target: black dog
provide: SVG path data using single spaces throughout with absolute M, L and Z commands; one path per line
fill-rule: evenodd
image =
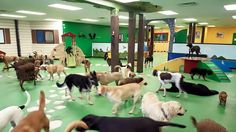
M 148 55 L 145 59 L 144 64 L 145 64 L 145 68 L 146 68 L 148 64 L 149 66 L 150 68 L 150 64 L 151 64 L 153 68 L 153 56 L 152 55 Z
M 92 87 L 92 85 L 95 85 L 96 88 L 98 85 L 98 80 L 96 74 L 96 72 L 94 71 L 92 72 L 90 72 L 90 76 L 86 76 L 75 74 L 71 74 L 67 76 L 66 77 L 63 83 L 62 84 L 56 83 L 57 87 L 61 87 L 65 84 L 66 84 L 69 90 L 71 99 L 74 100 L 71 93 L 72 89 L 73 84 L 75 87 L 79 88 L 80 93 L 81 92 L 85 91 L 83 92 L 87 92 L 89 93 Z M 89 98 L 90 100 L 90 96 L 89 94 Z M 67 96 L 67 91 L 66 94 Z
M 190 72 L 192 80 L 193 78 L 194 80 L 194 75 L 197 75 L 195 74 L 199 75 L 199 80 L 201 76 L 202 76 L 205 81 L 206 79 L 205 80 L 206 75 L 212 75 L 213 73 L 213 71 L 211 70 L 200 68 L 192 68 Z
M 181 83 L 180 84 L 181 88 L 186 92 L 190 94 L 202 96 L 209 96 L 218 94 L 219 92 L 215 90 L 211 90 L 206 86 L 202 84 L 196 84 L 188 82 L 183 82 Z M 172 83 L 172 87 L 169 89 L 165 89 L 169 92 L 178 92 L 178 88 L 176 87 L 174 83 Z
M 105 52 L 104 56 L 104 60 L 106 60 L 109 67 L 110 65 L 111 67 L 111 60 L 108 56 L 108 52 Z M 118 64 L 119 62 L 118 66 L 119 64 L 122 68 L 123 65 L 120 59 L 119 59 Z
M 76 121 L 68 125 L 66 132 L 71 132 L 75 127 L 77 131 L 83 132 L 87 129 L 94 130 L 96 130 L 100 132 L 161 132 L 160 127 L 166 126 L 170 126 L 182 128 L 183 128 L 187 127 L 184 125 L 173 123 L 167 122 L 155 121 L 149 118 L 143 117 L 132 117 L 128 118 L 116 117 L 109 117 L 92 115 L 88 115 L 82 118 L 82 121 Z
M 189 47 L 189 56 L 188 56 L 189 58 L 192 54 L 193 56 L 194 51 L 198 57 L 199 54 L 200 52 L 200 47 L 198 46 L 194 46 L 191 44 L 189 44 L 185 45 Z

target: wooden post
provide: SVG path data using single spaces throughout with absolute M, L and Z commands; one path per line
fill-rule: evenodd
M 201 43 L 204 44 L 205 34 L 205 26 L 202 27 L 201 39 Z
M 138 41 L 138 54 L 137 67 L 137 71 L 138 73 L 142 73 L 143 71 L 143 59 L 144 43 L 144 18 L 143 14 L 139 14 L 139 26 Z
M 128 63 L 131 63 L 132 67 L 132 71 L 134 71 L 134 66 L 135 50 L 135 33 L 136 17 L 136 13 L 132 12 L 129 12 L 129 19 L 128 34 L 128 38 L 129 36 L 128 43 Z
M 154 39 L 154 26 L 151 26 L 151 33 L 150 44 L 148 48 L 149 48 L 149 55 L 153 55 Z

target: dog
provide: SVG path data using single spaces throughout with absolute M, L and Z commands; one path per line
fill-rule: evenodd
M 119 86 L 131 83 L 139 83 L 143 81 L 144 80 L 143 77 L 139 77 L 137 78 L 127 78 L 120 80 L 119 79 L 118 86 Z M 147 85 L 146 81 L 144 85 Z
M 19 58 L 15 56 L 6 56 L 2 54 L 0 54 L 0 59 L 2 59 L 4 64 L 2 71 L 6 71 L 5 70 L 9 71 L 9 67 L 10 69 L 9 65 L 10 63 L 15 62 L 19 60 Z
M 2 132 L 6 126 L 9 122 L 11 123 L 12 127 L 15 127 L 19 123 L 22 118 L 23 120 L 23 109 L 28 106 L 29 102 L 30 102 L 31 98 L 28 92 L 26 91 L 25 90 L 26 97 L 27 95 L 27 100 L 25 104 L 20 106 L 11 106 L 4 109 L 0 111 L 0 132 Z
M 196 126 L 197 132 L 227 132 L 227 129 L 221 125 L 212 120 L 208 119 L 201 120 L 200 122 L 196 122 L 198 121 L 193 117 L 191 117 L 192 122 L 194 126 L 195 128 Z
M 54 80 L 54 78 L 53 74 L 57 73 L 59 77 L 60 80 L 60 73 L 63 72 L 66 76 L 66 73 L 64 69 L 64 65 L 62 64 L 52 64 L 45 66 L 41 66 L 40 69 L 42 70 L 46 70 L 50 75 L 49 80 L 52 80 L 50 79 Z
M 92 105 L 93 103 L 91 102 L 90 91 L 92 87 L 92 85 L 95 85 L 96 88 L 98 85 L 98 80 L 96 74 L 96 72 L 94 71 L 92 72 L 90 72 L 90 76 L 86 76 L 75 74 L 71 74 L 67 75 L 63 83 L 62 84 L 56 83 L 57 87 L 59 87 L 59 88 L 65 85 L 66 83 L 67 87 L 66 91 L 65 89 L 65 94 L 67 97 L 67 90 L 68 88 L 70 97 L 73 100 L 75 100 L 73 96 L 72 98 L 72 87 L 75 86 L 78 88 L 81 93 L 83 92 L 87 92 L 89 94 L 87 98 L 89 104 Z
M 220 105 L 224 105 L 225 106 L 226 105 L 227 97 L 228 96 L 226 92 L 225 91 L 221 91 L 219 95 L 219 103 Z
M 205 80 L 206 75 L 212 75 L 213 73 L 213 71 L 211 70 L 200 68 L 192 68 L 190 71 L 191 76 L 192 80 L 194 79 L 194 75 L 196 75 L 196 74 L 200 76 L 198 77 L 200 80 L 201 75 L 205 81 L 206 79 Z
M 177 101 L 173 101 L 163 102 L 159 100 L 155 93 L 151 92 L 146 92 L 148 93 L 145 93 L 142 99 L 141 108 L 142 112 L 146 118 L 147 117 L 148 117 L 156 121 L 170 121 L 173 117 L 178 116 L 176 115 L 183 116 L 184 115 L 186 111 L 182 105 L 178 102 Z
M 11 131 L 14 132 L 40 132 L 42 128 L 43 130 L 44 128 L 45 132 L 49 132 L 49 120 L 46 116 L 45 111 L 44 113 L 45 103 L 45 95 L 43 91 L 40 91 L 40 98 L 39 109 L 36 111 L 30 112 L 25 118 L 20 121 L 18 125 Z
M 100 82 L 101 85 L 108 85 L 110 83 L 115 81 L 118 86 L 118 81 L 122 79 L 124 79 L 122 75 L 122 73 L 118 72 L 99 72 L 101 73 L 97 73 L 97 77 L 99 82 Z
M 125 66 L 116 65 L 114 68 L 115 70 L 119 69 L 117 70 L 122 73 L 123 78 L 134 77 L 136 76 L 135 73 L 132 72 L 132 68 L 131 63 L 129 63 Z
M 80 120 L 72 122 L 68 125 L 65 131 L 66 132 L 71 132 L 74 128 L 78 131 L 84 132 L 86 130 L 96 130 L 100 132 L 147 132 L 161 132 L 160 127 L 167 126 L 177 127 L 181 128 L 185 128 L 187 126 L 183 125 L 169 122 L 165 122 L 155 121 L 149 118 L 143 117 L 114 117 L 98 116 L 90 114 L 83 117 L 81 121 Z
M 141 88 L 143 84 L 143 82 L 138 83 L 140 84 L 136 83 L 130 83 L 125 85 L 119 86 L 108 86 L 102 85 L 98 90 L 98 95 L 102 95 L 106 94 L 109 100 L 113 102 L 114 104 L 112 109 L 112 113 L 115 114 L 117 114 L 118 109 L 122 102 L 127 100 L 132 97 L 133 97 L 133 104 L 132 108 L 129 112 L 129 114 L 132 114 L 134 111 L 136 103 L 141 96 Z
M 185 46 L 189 47 L 189 52 L 188 57 L 190 57 L 192 55 L 193 56 L 194 51 L 198 57 L 199 53 L 200 55 L 200 47 L 198 46 L 194 46 L 190 43 Z
M 178 73 L 173 73 L 164 71 L 160 71 L 154 70 L 153 72 L 153 76 L 157 76 L 157 77 L 160 82 L 160 86 L 158 90 L 156 92 L 160 91 L 159 90 L 162 86 L 162 85 L 170 83 L 175 83 L 175 84 L 179 91 L 179 94 L 175 97 L 180 97 L 182 92 L 183 92 L 187 93 L 181 89 L 180 83 L 183 82 L 184 76 L 182 74 Z M 165 98 L 166 94 L 166 88 L 162 88 L 164 89 L 164 93 L 163 95 Z
M 218 94 L 219 92 L 215 90 L 211 90 L 206 86 L 202 84 L 198 84 L 187 82 L 183 81 L 185 82 L 183 82 L 180 84 L 182 89 L 189 94 L 191 94 L 201 96 L 209 96 Z M 169 92 L 178 92 L 178 88 L 176 87 L 174 83 L 172 83 L 172 87 L 169 89 L 166 90 Z
M 145 63 L 145 69 L 147 66 L 147 64 L 150 68 L 150 63 L 153 68 L 153 56 L 151 55 L 149 55 L 145 58 L 144 65 Z
M 90 73 L 90 68 L 91 62 L 88 60 L 86 59 L 82 61 L 82 64 L 84 64 L 85 73 Z
M 109 52 L 105 52 L 103 59 L 104 57 L 104 61 L 105 59 L 109 67 L 111 66 L 111 58 L 109 58 L 108 53 Z M 120 59 L 118 61 L 118 65 L 122 67 L 123 67 L 123 65 Z

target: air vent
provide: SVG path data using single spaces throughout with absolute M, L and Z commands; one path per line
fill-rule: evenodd
M 199 5 L 195 2 L 185 2 L 187 3 L 182 3 L 178 4 L 178 6 L 185 7 L 195 6 Z

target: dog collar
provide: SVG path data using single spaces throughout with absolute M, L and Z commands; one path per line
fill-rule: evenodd
M 168 120 L 168 117 L 163 108 L 161 108 L 161 110 L 166 120 L 167 118 Z

